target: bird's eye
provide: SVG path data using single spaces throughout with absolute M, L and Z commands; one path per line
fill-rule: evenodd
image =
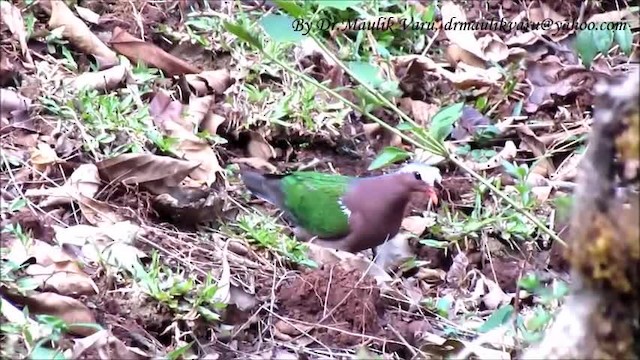
M 416 172 L 413 173 L 414 177 L 418 180 L 422 180 L 421 174 L 420 173 L 416 171 Z

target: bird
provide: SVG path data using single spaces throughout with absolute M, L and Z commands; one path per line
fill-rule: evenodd
M 294 224 L 294 236 L 301 241 L 310 241 L 321 246 L 354 253 L 378 246 L 396 235 L 399 231 L 405 210 L 412 193 L 425 193 L 434 205 L 439 202 L 434 186 L 442 180 L 440 170 L 436 167 L 412 161 L 394 173 L 367 177 L 355 177 L 312 171 L 296 171 L 284 174 L 263 174 L 252 170 L 242 169 L 239 176 L 249 192 L 282 210 L 286 219 Z

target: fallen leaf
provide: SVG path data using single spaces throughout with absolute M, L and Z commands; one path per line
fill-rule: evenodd
M 513 141 L 510 140 L 505 142 L 505 145 L 501 151 L 497 154 L 485 162 L 480 163 L 469 161 L 464 162 L 467 166 L 475 171 L 486 170 L 492 169 L 500 166 L 505 161 L 509 161 L 513 159 L 517 154 L 517 149 Z
M 199 69 L 189 63 L 166 52 L 154 44 L 146 42 L 133 36 L 125 30 L 119 27 L 115 27 L 112 34 L 112 37 L 109 43 L 118 53 L 122 54 L 135 63 L 141 61 L 147 64 L 162 70 L 169 76 L 200 73 Z
M 189 102 L 189 106 L 187 108 L 185 117 L 185 121 L 193 126 L 192 130 L 193 129 L 198 129 L 203 122 L 211 112 L 211 109 L 214 104 L 214 96 L 210 95 L 201 97 L 198 97 L 191 95 Z M 208 132 L 213 135 L 217 133 L 209 131 Z M 217 125 L 215 130 L 217 132 Z
M 497 35 L 492 33 L 493 34 L 488 34 L 478 40 L 479 44 L 481 50 L 485 56 L 484 59 L 488 61 L 497 63 L 507 59 L 511 55 L 509 49 L 505 43 Z
M 408 216 L 402 220 L 401 227 L 411 233 L 415 235 L 420 236 L 424 233 L 427 227 L 436 223 L 433 220 L 422 216 Z
M 20 45 L 22 54 L 28 63 L 33 63 L 27 44 L 27 35 L 20 9 L 19 9 L 10 2 L 1 1 L 0 4 L 0 19 L 2 19 L 2 23 L 6 25 L 11 33 L 16 37 Z
M 578 93 L 589 90 L 594 82 L 593 75 L 581 65 L 564 65 L 558 57 L 554 56 L 548 56 L 542 60 L 534 62 L 528 62 L 526 80 L 531 86 L 531 91 L 524 105 L 524 110 L 530 113 L 534 113 L 542 106 L 548 105 L 553 103 L 552 95 L 566 96 L 572 93 Z
M 461 251 L 454 257 L 453 262 L 449 270 L 447 271 L 446 278 L 447 283 L 456 286 L 460 286 L 462 281 L 464 280 L 467 273 L 467 268 L 469 264 L 469 260 L 465 253 Z
M 118 63 L 117 54 L 110 49 L 95 35 L 91 31 L 84 22 L 73 14 L 64 1 L 51 1 L 51 15 L 48 25 L 50 30 L 63 27 L 62 35 L 70 41 L 76 48 L 89 55 L 93 55 L 96 59 L 101 69 L 109 67 Z
M 411 118 L 417 123 L 423 126 L 428 126 L 430 123 L 433 116 L 439 111 L 439 107 L 435 104 L 429 104 L 425 102 L 418 100 L 414 100 L 408 97 L 400 99 L 400 107 L 405 113 L 410 114 Z
M 535 134 L 530 128 L 523 124 L 519 124 L 516 128 L 518 134 L 522 141 L 520 146 L 523 146 L 532 153 L 537 160 L 534 163 L 530 171 L 537 174 L 546 177 L 555 172 L 555 167 L 550 157 L 547 156 L 547 150 L 545 145 Z
M 136 360 L 140 358 L 137 354 L 129 350 L 129 348 L 121 341 L 106 329 L 104 329 L 84 338 L 73 339 L 74 344 L 70 358 L 77 359 L 88 350 L 93 350 L 99 354 L 99 359 L 104 360 L 111 359 Z
M 84 20 L 95 25 L 99 24 L 100 15 L 87 8 L 75 5 L 75 9 L 79 16 Z
M 456 123 L 456 125 L 451 135 L 454 140 L 461 140 L 469 136 L 473 136 L 490 124 L 490 120 L 473 107 L 466 105 L 463 108 L 462 114 L 460 118 Z
M 156 123 L 170 136 L 178 139 L 178 143 L 175 147 L 175 151 L 177 155 L 199 163 L 198 167 L 189 174 L 191 178 L 198 181 L 205 182 L 208 186 L 215 182 L 218 174 L 223 172 L 216 155 L 213 149 L 207 141 L 196 136 L 193 132 L 197 125 L 189 122 L 181 117 L 181 104 L 177 101 L 172 101 L 166 94 L 159 92 L 153 99 L 150 105 L 150 113 Z
M 138 184 L 157 194 L 165 193 L 169 187 L 176 187 L 190 173 L 200 165 L 195 162 L 176 159 L 169 157 L 150 154 L 122 154 L 112 158 L 104 160 L 96 164 L 99 170 L 100 176 L 109 182 L 120 182 L 124 184 Z
M 255 295 L 246 292 L 240 287 L 235 286 L 231 285 L 230 290 L 230 302 L 236 305 L 237 308 L 242 311 L 249 311 L 253 309 L 258 305 L 258 301 Z
M 482 69 L 486 68 L 485 61 L 470 52 L 465 50 L 461 47 L 456 44 L 450 44 L 446 49 L 445 55 L 447 60 L 453 67 L 457 67 L 460 62 Z
M 226 121 L 226 118 L 222 116 L 209 111 L 209 112 L 202 121 L 201 126 L 202 130 L 205 130 L 209 132 L 209 134 L 217 134 L 218 127 Z
M 277 167 L 266 160 L 256 157 L 249 157 L 247 158 L 236 158 L 231 160 L 232 163 L 246 164 L 256 169 L 262 169 L 266 170 L 271 173 L 277 172 Z
M 0 88 L 0 116 L 7 118 L 14 112 L 21 111 L 27 111 L 30 107 L 32 101 L 28 98 L 27 98 L 12 90 Z M 3 5 L 8 2 L 2 2 Z
M 226 197 L 225 193 L 219 193 L 210 188 L 205 190 L 198 188 L 182 187 L 169 188 L 167 193 L 156 196 L 153 200 L 153 208 L 157 210 L 158 214 L 170 220 L 174 224 L 184 226 L 195 226 L 201 223 L 209 223 L 218 219 L 222 214 Z
M 78 199 L 78 204 L 80 208 L 81 212 L 84 217 L 90 224 L 98 226 L 113 224 L 124 220 L 116 206 L 105 202 L 96 200 L 90 197 L 80 195 Z
M 540 23 L 546 19 L 550 19 L 556 22 L 563 22 L 567 19 L 556 12 L 546 3 L 541 1 L 537 2 L 531 2 L 528 11 L 529 16 L 529 20 L 535 22 Z M 538 7 L 534 6 L 536 3 Z
M 25 269 L 25 273 L 31 276 L 32 279 L 39 284 L 41 289 L 45 291 L 54 291 L 59 294 L 73 296 L 98 294 L 99 290 L 97 286 L 91 278 L 83 272 L 75 261 L 70 258 L 65 261 L 58 261 L 52 264 L 44 266 L 39 264 L 35 264 L 31 265 Z
M 48 196 L 38 204 L 43 207 L 58 205 L 70 204 L 74 201 L 79 201 L 81 196 L 91 198 L 97 193 L 100 185 L 100 178 L 98 172 L 98 168 L 93 164 L 83 164 L 77 168 L 67 180 L 63 186 L 43 189 L 28 189 L 25 193 L 26 196 Z
M 257 157 L 266 160 L 277 157 L 275 151 L 271 145 L 265 140 L 263 136 L 256 132 L 253 131 L 249 133 L 250 139 L 247 145 L 247 152 L 250 157 Z
M 53 225 L 56 241 L 60 244 L 68 244 L 80 247 L 83 255 L 87 262 L 97 264 L 103 261 L 112 266 L 119 268 L 124 268 L 130 271 L 134 271 L 134 264 L 138 264 L 140 260 L 148 256 L 132 245 L 141 230 L 139 226 L 128 221 L 124 221 L 113 224 L 105 225 L 98 227 L 87 225 L 77 225 L 65 228 Z
M 54 149 L 49 145 L 45 143 L 39 143 L 37 149 L 32 149 L 30 157 L 30 161 L 35 169 L 40 172 L 44 172 L 46 168 L 52 165 L 63 162 L 57 155 Z
M 492 280 L 483 277 L 483 281 L 488 290 L 482 298 L 482 302 L 483 302 L 487 309 L 492 310 L 496 309 L 502 305 L 510 303 L 514 295 L 507 295 L 500 287 L 497 283 Z
M 376 257 L 373 262 L 382 269 L 389 269 L 398 265 L 402 262 L 414 255 L 413 251 L 408 241 L 410 236 L 402 233 L 398 233 L 393 237 L 376 248 Z
M 486 60 L 485 56 L 475 36 L 473 31 L 463 29 L 459 24 L 456 26 L 448 26 L 444 28 L 444 31 L 450 41 L 464 50 L 483 60 Z M 462 6 L 458 5 L 451 1 L 444 1 L 441 7 L 442 24 L 453 23 L 468 23 L 467 18 Z
M 51 292 L 45 292 L 28 296 L 24 298 L 24 305 L 28 306 L 30 312 L 34 314 L 45 314 L 58 317 L 65 321 L 69 325 L 69 332 L 84 336 L 88 336 L 98 331 L 95 327 L 72 325 L 81 323 L 86 324 L 92 324 L 97 325 L 94 317 L 92 313 L 86 306 L 76 299 Z
M 131 71 L 129 65 L 121 64 L 102 71 L 94 72 L 84 72 L 71 81 L 70 84 L 75 90 L 89 90 L 108 91 L 116 89 L 122 83 L 131 75 Z
M 192 94 L 198 96 L 203 96 L 211 94 L 223 94 L 224 92 L 232 83 L 231 75 L 228 69 L 221 69 L 217 70 L 213 70 L 203 71 L 197 74 L 188 74 L 184 76 L 190 88 Z

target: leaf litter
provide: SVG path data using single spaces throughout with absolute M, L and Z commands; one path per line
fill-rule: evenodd
M 546 273 L 544 258 L 547 250 L 535 248 L 546 240 L 503 203 L 441 157 L 414 150 L 398 136 L 281 69 L 221 27 L 243 5 L 254 22 L 267 15 L 244 4 L 214 4 L 206 16 L 180 2 L 69 6 L 55 1 L 42 4 L 43 16 L 32 7 L 2 2 L 3 27 L 2 55 L 13 40 L 14 57 L 34 66 L 19 79 L 4 75 L 17 71 L 3 64 L 1 110 L 3 145 L 2 167 L 2 260 L 11 265 L 1 292 L 3 318 L 51 332 L 52 318 L 25 317 L 21 310 L 60 318 L 68 325 L 63 336 L 74 341 L 53 341 L 67 357 L 150 358 L 155 355 L 188 358 L 234 357 L 239 353 L 282 358 L 289 356 L 328 357 L 354 353 L 402 357 L 431 355 L 450 356 L 461 350 L 482 358 L 507 358 L 520 339 L 509 331 L 511 313 L 540 311 L 532 301 L 521 299 L 523 277 L 530 272 Z M 445 135 L 445 144 L 471 169 L 476 169 L 547 219 L 553 215 L 552 200 L 571 187 L 590 123 L 591 90 L 595 81 L 622 71 L 626 59 L 617 49 L 597 56 L 589 68 L 568 44 L 576 32 L 512 31 L 456 31 L 441 29 L 410 38 L 384 39 L 376 32 L 335 32 L 326 45 L 342 59 L 357 64 L 349 69 L 381 91 L 426 130 L 437 125 L 437 112 L 449 104 L 465 101 L 461 115 Z M 248 203 L 236 175 L 239 164 L 276 172 L 305 168 L 353 175 L 380 174 L 367 168 L 377 153 L 388 147 L 415 152 L 414 158 L 443 166 L 444 177 L 440 195 L 448 204 L 434 209 L 420 195 L 413 198 L 400 234 L 376 251 L 376 255 L 341 253 L 309 244 L 303 249 L 307 263 L 292 261 L 296 250 L 284 225 L 271 228 L 262 221 L 247 229 L 264 231 L 257 236 L 231 230 L 256 204 Z M 269 49 L 392 126 L 400 126 L 397 116 L 369 97 L 324 49 L 307 37 L 291 49 L 272 42 Z M 440 7 L 441 22 L 502 16 L 512 20 L 573 19 L 580 13 L 599 20 L 624 18 L 628 11 L 598 13 L 598 8 L 534 2 L 527 7 L 505 0 L 498 6 L 459 5 L 447 0 Z M 97 94 L 105 94 L 136 109 L 122 119 L 101 116 L 115 128 L 135 128 L 130 119 L 139 116 L 154 135 L 139 129 L 117 134 L 107 127 L 91 128 L 91 118 L 120 111 Z M 345 58 L 345 50 L 376 53 L 370 60 Z M 137 130 L 145 140 L 136 150 L 128 136 Z M 372 10 L 367 4 L 348 7 L 362 14 Z M 413 6 L 424 15 L 432 8 L 408 4 L 392 11 Z M 39 27 L 49 29 L 48 38 L 34 31 Z M 322 11 L 336 11 L 335 6 L 326 3 Z M 203 54 L 214 60 L 200 64 Z M 277 245 L 264 246 L 273 236 Z M 522 59 L 523 67 L 509 66 Z

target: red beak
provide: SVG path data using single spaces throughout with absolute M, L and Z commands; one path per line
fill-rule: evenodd
M 431 187 L 428 187 L 428 188 L 425 192 L 428 196 L 433 205 L 437 205 L 438 203 L 438 198 L 435 189 Z

